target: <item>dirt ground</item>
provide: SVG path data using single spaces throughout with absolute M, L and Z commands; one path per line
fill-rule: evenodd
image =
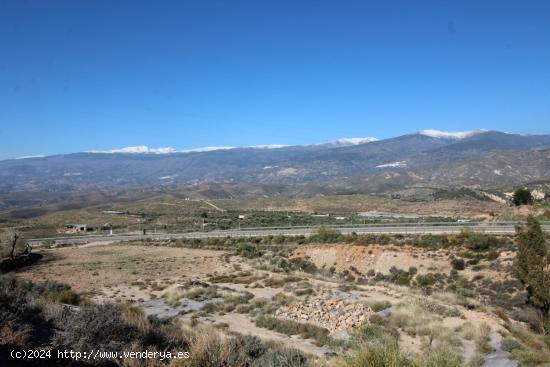
M 342 282 L 335 278 L 324 278 L 304 273 L 297 274 L 301 280 L 272 286 L 260 284 L 267 278 L 283 278 L 288 275 L 277 273 L 259 266 L 262 262 L 249 260 L 220 251 L 159 246 L 108 244 L 98 244 L 85 246 L 42 250 L 44 258 L 34 266 L 18 272 L 19 276 L 35 281 L 52 280 L 69 284 L 77 291 L 89 295 L 94 301 L 133 301 L 137 304 L 158 303 L 159 315 L 171 310 L 162 297 L 166 289 L 193 280 L 208 283 L 214 275 L 228 275 L 246 271 L 259 278 L 252 283 L 215 283 L 218 288 L 243 294 L 249 291 L 253 296 L 252 300 L 271 300 L 278 294 L 284 294 L 299 303 L 306 302 L 309 296 L 298 296 L 295 292 L 298 283 L 307 283 L 317 297 L 331 297 L 369 304 L 383 301 L 397 307 L 423 297 L 410 288 L 384 284 L 355 284 L 349 289 L 342 289 Z M 357 246 L 338 244 L 306 245 L 296 248 L 292 256 L 309 258 L 319 268 L 335 267 L 337 273 L 353 267 L 365 275 L 370 270 L 387 274 L 393 265 L 403 270 L 415 265 L 419 273 L 430 272 L 448 273 L 450 269 L 448 257 L 444 252 L 429 251 L 408 246 Z M 227 311 L 198 316 L 200 322 L 223 326 L 227 331 L 253 335 L 299 349 L 318 358 L 325 358 L 333 352 L 330 348 L 316 346 L 312 340 L 305 340 L 296 335 L 290 336 L 259 327 L 255 324 L 253 315 L 234 311 Z M 462 317 L 446 317 L 442 319 L 442 326 L 454 329 L 467 322 L 474 324 L 487 323 L 493 332 L 503 332 L 502 320 L 491 314 L 466 309 L 452 304 L 461 310 Z M 422 345 L 422 339 L 400 332 L 400 345 L 405 349 L 418 353 Z M 191 322 L 196 313 L 178 314 L 178 309 L 171 313 L 185 322 Z M 471 343 L 465 340 L 464 355 L 471 354 Z M 503 260 L 508 261 L 511 255 L 506 254 Z
M 208 250 L 168 247 L 101 244 L 97 246 L 87 246 L 52 249 L 40 251 L 45 256 L 36 266 L 20 271 L 18 275 L 33 280 L 51 280 L 69 284 L 77 291 L 89 293 L 102 293 L 109 290 L 117 290 L 130 298 L 135 298 L 129 296 L 145 296 L 134 290 L 127 290 L 133 283 L 150 281 L 171 283 L 194 278 L 202 278 L 209 274 L 226 271 L 232 267 L 229 263 L 224 262 L 222 258 L 225 252 Z
M 298 258 L 306 258 L 313 262 L 318 268 L 327 269 L 334 267 L 337 272 L 342 272 L 353 267 L 365 275 L 370 269 L 377 273 L 387 274 L 392 266 L 396 266 L 400 269 L 407 270 L 413 266 L 418 269 L 418 273 L 437 272 L 448 273 L 450 269 L 449 261 L 445 257 L 442 251 L 428 251 L 408 246 L 397 247 L 372 245 L 368 246 L 360 246 L 336 244 L 327 244 L 323 245 L 314 245 L 300 246 L 293 251 L 293 257 Z

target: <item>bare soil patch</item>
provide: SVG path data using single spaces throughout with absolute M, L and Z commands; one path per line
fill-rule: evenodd
M 222 257 L 225 253 L 221 251 L 168 247 L 120 245 L 101 245 L 103 246 L 61 248 L 41 251 L 46 260 L 52 258 L 52 261 L 40 261 L 34 267 L 22 270 L 17 274 L 32 280 L 51 280 L 70 284 L 76 291 L 95 293 L 99 292 L 118 293 L 128 296 L 133 295 L 138 298 L 145 294 L 138 292 L 140 286 L 156 283 L 159 286 L 188 278 L 201 278 L 216 271 L 227 271 L 232 265 L 223 261 Z
M 309 245 L 297 247 L 293 252 L 292 257 L 297 258 L 306 258 L 313 262 L 318 268 L 323 268 L 327 269 L 334 267 L 336 271 L 340 273 L 353 267 L 361 273 L 366 274 L 370 269 L 377 273 L 387 274 L 391 267 L 395 266 L 399 269 L 408 269 L 413 266 L 418 269 L 418 273 L 437 272 L 449 273 L 450 267 L 449 261 L 438 251 L 428 251 L 408 246 L 397 247 L 376 245 L 362 246 L 335 244 L 326 244 L 322 245 Z

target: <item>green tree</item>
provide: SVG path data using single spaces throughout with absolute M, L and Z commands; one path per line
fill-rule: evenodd
M 534 199 L 531 193 L 532 192 L 527 189 L 521 188 L 515 191 L 513 196 L 512 201 L 516 206 L 523 205 L 529 205 L 533 204 Z
M 550 308 L 550 274 L 546 271 L 547 257 L 547 249 L 543 233 L 540 224 L 533 216 L 529 216 L 526 225 L 521 227 L 516 227 L 518 250 L 515 267 L 517 276 L 527 289 L 528 295 L 528 303 L 537 309 L 539 313 L 541 324 L 541 330 L 545 333 L 544 322 Z

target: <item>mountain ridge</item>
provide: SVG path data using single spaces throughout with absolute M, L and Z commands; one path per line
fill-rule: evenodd
M 208 152 L 218 150 L 241 149 L 275 149 L 299 147 L 317 147 L 321 146 L 332 147 L 358 145 L 382 140 L 374 137 L 355 137 L 353 138 L 340 138 L 321 143 L 289 145 L 281 144 L 265 144 L 245 146 L 208 146 L 185 149 L 178 149 L 171 147 L 163 147 L 153 148 L 146 145 L 129 146 L 125 147 L 102 150 L 88 150 L 80 152 L 62 154 L 44 155 L 30 155 L 13 158 L 14 159 L 23 159 L 42 158 L 55 155 L 61 155 L 82 153 L 105 154 L 170 154 L 183 153 Z M 473 136 L 477 134 L 490 131 L 485 129 L 480 129 L 464 131 L 456 131 L 452 132 L 433 129 L 425 129 L 408 135 L 412 135 L 416 134 L 430 137 L 448 139 L 462 139 Z
M 364 182 L 372 182 L 372 192 L 420 184 L 441 186 L 468 185 L 484 185 L 492 187 L 504 184 L 518 185 L 531 180 L 550 179 L 549 155 L 545 147 L 550 147 L 550 135 L 525 135 L 479 130 L 452 133 L 421 130 L 417 132 L 387 139 L 344 141 L 344 145 L 323 144 L 277 147 L 247 147 L 186 152 L 165 151 L 161 155 L 142 148 L 138 153 L 119 152 L 109 153 L 85 152 L 24 159 L 0 161 L 0 193 L 23 191 L 54 190 L 80 191 L 95 188 L 110 189 L 114 187 L 145 187 L 171 185 L 184 185 L 211 182 L 278 184 L 284 185 L 313 183 L 322 185 L 362 177 Z

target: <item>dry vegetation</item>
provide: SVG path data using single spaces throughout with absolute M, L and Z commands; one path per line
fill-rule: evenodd
M 192 358 L 171 363 L 184 366 L 298 366 L 303 365 L 366 366 L 480 366 L 490 360 L 534 367 L 550 361 L 548 339 L 537 330 L 540 324 L 534 309 L 527 304 L 525 288 L 514 276 L 513 269 L 516 247 L 513 237 L 494 237 L 466 233 L 450 236 L 344 236 L 324 229 L 309 239 L 290 237 L 275 238 L 180 240 L 41 249 L 42 261 L 16 272 L 17 279 L 46 280 L 58 285 L 36 285 L 39 289 L 21 297 L 23 306 L 39 310 L 39 316 L 56 325 L 66 321 L 55 317 L 60 303 L 78 304 L 93 315 L 99 312 L 123 321 L 111 326 L 129 337 L 115 341 L 120 347 L 142 349 L 150 339 L 147 335 L 161 325 L 159 339 L 151 347 L 162 349 L 173 342 L 191 352 Z M 4 316 L 1 333 L 5 345 L 35 345 L 33 330 L 42 324 L 34 320 L 22 323 Z M 87 336 L 88 324 L 82 328 L 63 332 L 47 342 L 52 347 L 70 346 L 76 348 L 94 344 Z M 4 292 L 21 293 L 10 282 L 1 284 Z M 82 323 L 80 313 L 74 313 L 74 322 Z M 128 327 L 137 329 L 135 333 L 127 333 Z

